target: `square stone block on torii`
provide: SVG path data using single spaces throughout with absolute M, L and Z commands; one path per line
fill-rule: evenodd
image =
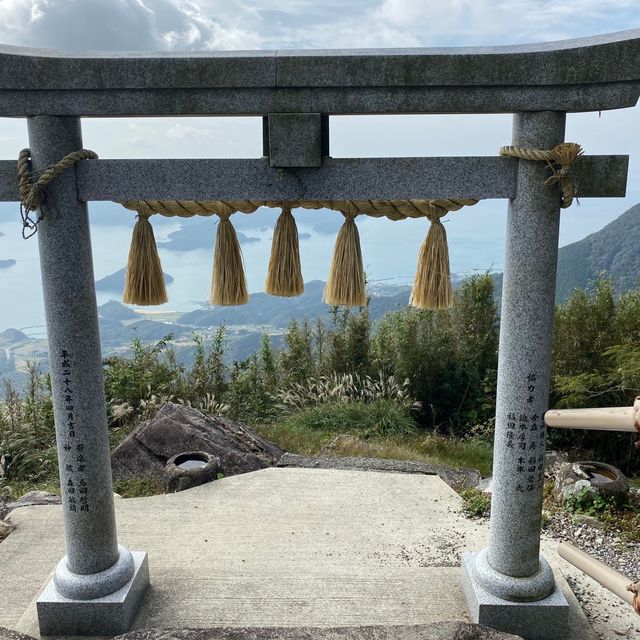
M 505 47 L 361 50 L 84 54 L 0 45 L 0 117 L 27 118 L 33 170 L 38 173 L 82 147 L 80 117 L 193 116 L 263 116 L 263 159 L 133 160 L 82 160 L 48 184 L 38 235 L 47 326 L 67 551 L 37 603 L 42 634 L 118 634 L 130 626 L 149 581 L 146 554 L 129 551 L 117 543 L 87 202 L 98 200 L 325 201 L 371 201 L 505 198 L 509 200 L 500 334 L 491 537 L 487 550 L 463 560 L 462 581 L 473 619 L 536 640 L 566 637 L 567 605 L 545 560 L 539 555 L 546 426 L 543 417 L 548 405 L 555 284 L 561 197 L 557 184 L 548 184 L 547 162 L 507 157 L 330 158 L 329 131 L 331 115 L 430 113 L 513 113 L 513 147 L 549 150 L 564 142 L 566 113 L 624 108 L 635 105 L 640 95 L 640 29 L 610 35 L 553 43 Z M 579 197 L 623 197 L 626 189 L 628 156 L 580 156 L 568 170 Z M 0 161 L 0 201 L 20 201 L 15 162 Z

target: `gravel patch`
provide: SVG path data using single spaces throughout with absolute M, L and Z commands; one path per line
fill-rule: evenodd
M 551 516 L 551 521 L 547 529 L 558 541 L 567 541 L 613 568 L 634 580 L 640 579 L 640 542 L 636 542 L 625 540 L 623 535 L 616 531 L 605 531 L 603 525 L 593 518 L 576 516 L 560 511 Z

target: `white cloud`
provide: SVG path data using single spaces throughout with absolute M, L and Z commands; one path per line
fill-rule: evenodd
M 233 0 L 209 4 L 205 13 L 199 3 L 183 0 L 0 0 L 0 42 L 11 44 L 80 50 L 155 50 L 188 49 L 253 49 L 261 46 L 261 38 L 257 33 L 243 26 L 256 20 L 254 13 Z
M 542 0 L 383 0 L 374 14 L 374 19 L 381 24 L 392 25 L 399 30 L 422 35 L 422 40 L 426 45 L 441 44 L 494 44 L 558 39 L 622 29 L 640 17 L 637 1 L 633 0 L 565 0 L 561 2 Z
M 0 42 L 70 49 L 148 50 L 277 48 L 414 46 L 492 44 L 556 39 L 619 30 L 640 21 L 640 8 L 636 0 L 389 0 L 330 0 L 320 3 L 314 0 L 132 0 L 0 0 Z

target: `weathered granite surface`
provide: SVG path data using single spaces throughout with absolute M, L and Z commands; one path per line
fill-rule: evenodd
M 491 521 L 491 537 L 488 556 L 489 564 L 502 575 L 519 578 L 534 576 L 539 570 L 539 557 L 546 432 L 543 416 L 548 407 L 550 379 L 558 238 L 560 215 L 560 198 L 557 187 L 544 186 L 545 168 L 541 163 L 521 161 L 518 176 L 518 196 L 510 201 L 507 219 L 506 253 L 501 318 L 496 405 Z M 513 144 L 520 147 L 550 148 L 564 140 L 565 114 L 542 112 L 537 114 L 515 114 L 513 128 Z M 546 586 L 540 585 L 539 597 L 546 597 L 553 589 L 552 575 Z
M 45 113 L 61 115 L 138 115 L 228 113 L 343 113 L 510 112 L 548 109 L 572 111 L 633 107 L 640 93 L 640 30 L 631 31 L 561 42 L 501 47 L 229 52 L 77 53 L 1 45 L 0 55 L 0 116 L 20 116 Z
M 566 640 L 577 630 L 569 629 L 570 615 L 570 607 L 564 594 L 558 586 L 546 597 L 540 600 L 524 602 L 517 602 L 500 598 L 484 589 L 480 584 L 476 576 L 477 554 L 468 553 L 463 555 L 462 582 L 471 619 L 494 628 L 520 634 L 527 640 Z M 512 579 L 516 582 L 523 579 Z
M 268 116 L 268 124 L 269 158 L 271 167 L 320 167 L 322 163 L 321 142 L 321 114 L 317 113 L 283 113 Z
M 65 527 L 68 567 L 79 575 L 102 572 L 119 559 L 109 457 L 109 445 L 91 244 L 87 205 L 78 201 L 74 171 L 66 171 L 48 186 L 44 216 L 37 233 L 50 359 L 51 383 Z M 27 122 L 34 170 L 40 170 L 54 163 L 69 152 L 82 148 L 81 128 L 79 118 L 31 117 Z
M 285 170 L 269 166 L 269 159 L 174 159 L 85 160 L 76 165 L 78 195 L 82 201 L 141 199 L 246 199 L 248 193 L 258 200 L 299 199 L 303 194 L 306 199 L 334 199 L 489 198 L 510 198 L 516 195 L 517 159 L 485 156 L 444 158 L 433 157 L 415 158 L 337 158 L 323 157 L 321 168 L 290 168 Z M 573 179 L 579 187 L 580 197 L 617 197 L 626 194 L 628 156 L 612 155 L 608 156 L 582 156 L 572 169 Z M 0 161 L 0 201 L 18 201 L 18 192 L 15 176 L 16 166 L 14 161 Z
M 113 619 L 114 632 L 128 629 L 149 581 L 145 553 L 138 553 L 136 566 L 130 551 L 118 546 L 110 464 L 108 431 L 91 244 L 87 205 L 78 200 L 74 171 L 66 171 L 48 186 L 37 234 L 50 358 L 51 384 L 67 552 L 54 571 L 54 576 L 37 602 L 41 633 L 69 634 L 92 629 L 92 607 L 102 598 L 111 598 L 118 610 L 114 610 L 110 603 L 107 619 Z M 28 118 L 27 123 L 34 171 L 42 170 L 70 152 L 82 148 L 80 119 L 42 116 Z
M 141 424 L 116 448 L 112 455 L 113 478 L 120 480 L 138 476 L 151 475 L 163 482 L 165 465 L 171 456 L 190 451 L 203 451 L 220 458 L 220 471 L 226 476 L 249 472 L 275 465 L 284 452 L 280 447 L 266 440 L 247 427 L 222 417 L 210 417 L 195 409 L 167 402 L 158 412 L 154 418 Z
M 111 636 L 125 632 L 131 627 L 149 585 L 149 570 L 146 552 L 133 552 L 129 555 L 132 561 L 131 576 L 127 582 L 115 590 L 111 590 L 108 594 L 87 599 L 75 599 L 60 595 L 58 584 L 50 581 L 38 598 L 37 605 L 39 628 L 41 636 Z M 120 579 L 112 580 L 113 585 L 120 584 Z M 87 581 L 87 585 L 91 584 L 92 575 Z
M 557 587 L 551 567 L 540 555 L 540 547 L 546 440 L 544 414 L 548 408 L 551 367 L 553 322 L 560 208 L 560 197 L 557 189 L 544 184 L 544 167 L 533 161 L 519 161 L 517 196 L 508 203 L 505 272 L 502 301 L 496 407 L 490 536 L 489 547 L 476 554 L 465 554 L 463 561 L 463 585 L 471 619 L 519 633 L 526 630 L 527 640 L 560 640 L 565 638 L 569 605 Z M 520 147 L 551 148 L 564 140 L 566 116 L 563 112 L 515 113 L 513 124 L 513 144 Z

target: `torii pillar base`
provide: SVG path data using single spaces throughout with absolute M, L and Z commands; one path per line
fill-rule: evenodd
M 463 556 L 462 569 L 462 584 L 468 611 L 473 622 L 521 636 L 527 640 L 566 640 L 569 636 L 569 604 L 557 584 L 551 594 L 544 599 L 527 602 L 518 602 L 506 600 L 491 594 L 483 588 L 477 574 L 477 553 L 467 553 Z
M 37 601 L 37 608 L 40 632 L 42 636 L 78 635 L 82 636 L 99 635 L 104 636 L 119 635 L 125 633 L 130 629 L 139 609 L 149 583 L 149 574 L 148 561 L 146 552 L 133 551 L 134 569 L 133 577 L 122 587 L 109 595 L 92 599 L 70 599 L 59 594 L 52 578 L 48 583 Z M 96 579 L 95 573 L 91 578 Z

